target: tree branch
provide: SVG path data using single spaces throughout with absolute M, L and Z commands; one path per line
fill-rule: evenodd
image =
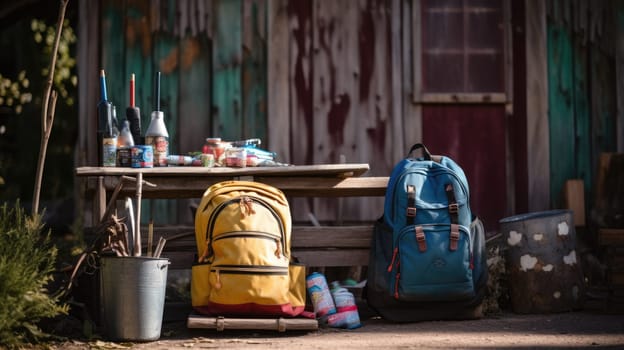
M 52 90 L 53 81 L 60 39 L 67 5 L 70 0 L 60 0 L 59 13 L 57 21 L 55 40 L 49 67 L 49 74 L 46 82 L 42 105 L 42 111 L 41 116 L 42 128 L 40 148 L 33 196 L 32 215 L 38 214 L 39 210 L 39 203 L 42 179 L 47 147 L 53 124 L 57 95 L 56 91 Z

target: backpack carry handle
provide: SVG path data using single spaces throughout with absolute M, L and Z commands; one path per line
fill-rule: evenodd
M 433 159 L 432 158 L 431 154 L 428 150 L 425 145 L 421 143 L 418 143 L 413 145 L 408 153 L 406 158 L 410 158 L 409 157 L 412 153 L 413 152 L 419 149 L 422 149 L 422 151 L 424 159 L 429 161 Z

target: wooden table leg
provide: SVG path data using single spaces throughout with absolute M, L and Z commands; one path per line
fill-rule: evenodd
M 134 232 L 135 236 L 134 237 L 134 251 L 133 256 L 141 256 L 141 236 L 140 232 L 141 204 L 142 189 L 143 179 L 143 174 L 139 172 L 137 175 L 136 180 L 136 213 L 135 228 Z
M 106 192 L 104 184 L 104 177 L 99 175 L 96 191 L 95 197 L 94 214 L 94 223 L 99 223 L 103 218 L 107 206 L 106 199 Z

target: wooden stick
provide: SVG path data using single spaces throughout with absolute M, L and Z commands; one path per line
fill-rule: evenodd
M 141 210 L 141 199 L 142 193 L 143 175 L 140 171 L 137 175 L 136 194 L 137 207 L 136 212 L 136 222 L 134 234 L 134 249 L 133 256 L 141 256 L 141 236 L 140 232 Z
M 159 258 L 161 254 L 163 249 L 166 242 L 166 239 L 161 236 L 159 239 L 159 241 L 155 250 L 154 255 L 155 258 Z
M 55 70 L 60 40 L 67 5 L 69 0 L 61 0 L 57 20 L 56 30 L 54 44 L 49 65 L 48 74 L 45 85 L 45 91 L 43 97 L 41 117 L 41 125 L 42 133 L 34 187 L 32 210 L 33 215 L 38 214 L 42 180 L 48 143 L 51 133 L 54 120 L 56 103 L 58 95 L 56 91 L 52 89 Z

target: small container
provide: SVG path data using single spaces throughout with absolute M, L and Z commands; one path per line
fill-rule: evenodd
M 131 147 L 121 147 L 117 148 L 117 166 L 122 167 L 131 167 L 132 160 L 132 156 Z
M 206 138 L 206 142 L 203 148 L 203 153 L 208 154 L 213 154 L 215 162 L 217 162 L 223 154 L 228 144 L 227 142 L 222 142 L 221 138 L 215 137 L 213 138 Z
M 192 157 L 188 156 L 180 155 L 171 155 L 167 156 L 167 164 L 170 166 L 185 166 L 191 165 L 193 160 Z
M 258 157 L 256 155 L 248 153 L 246 159 L 246 166 L 251 167 L 253 167 L 258 166 L 258 165 L 260 161 Z
M 334 302 L 328 287 L 326 279 L 324 275 L 317 272 L 314 272 L 306 278 L 307 289 L 311 300 L 313 304 L 315 313 L 317 318 L 321 318 L 330 315 L 335 314 L 336 310 Z
M 247 153 L 245 148 L 235 147 L 231 147 L 225 150 L 225 165 L 229 167 L 246 167 L 247 163 Z
M 214 167 L 215 159 L 214 154 L 208 153 L 203 153 L 200 155 L 201 165 L 201 166 L 208 167 Z
M 132 156 L 131 167 L 134 168 L 153 168 L 153 149 L 151 145 L 136 145 L 131 148 L 131 158 Z
M 102 158 L 104 167 L 115 167 L 117 164 L 117 137 L 105 137 L 103 139 L 102 150 L 103 154 Z

